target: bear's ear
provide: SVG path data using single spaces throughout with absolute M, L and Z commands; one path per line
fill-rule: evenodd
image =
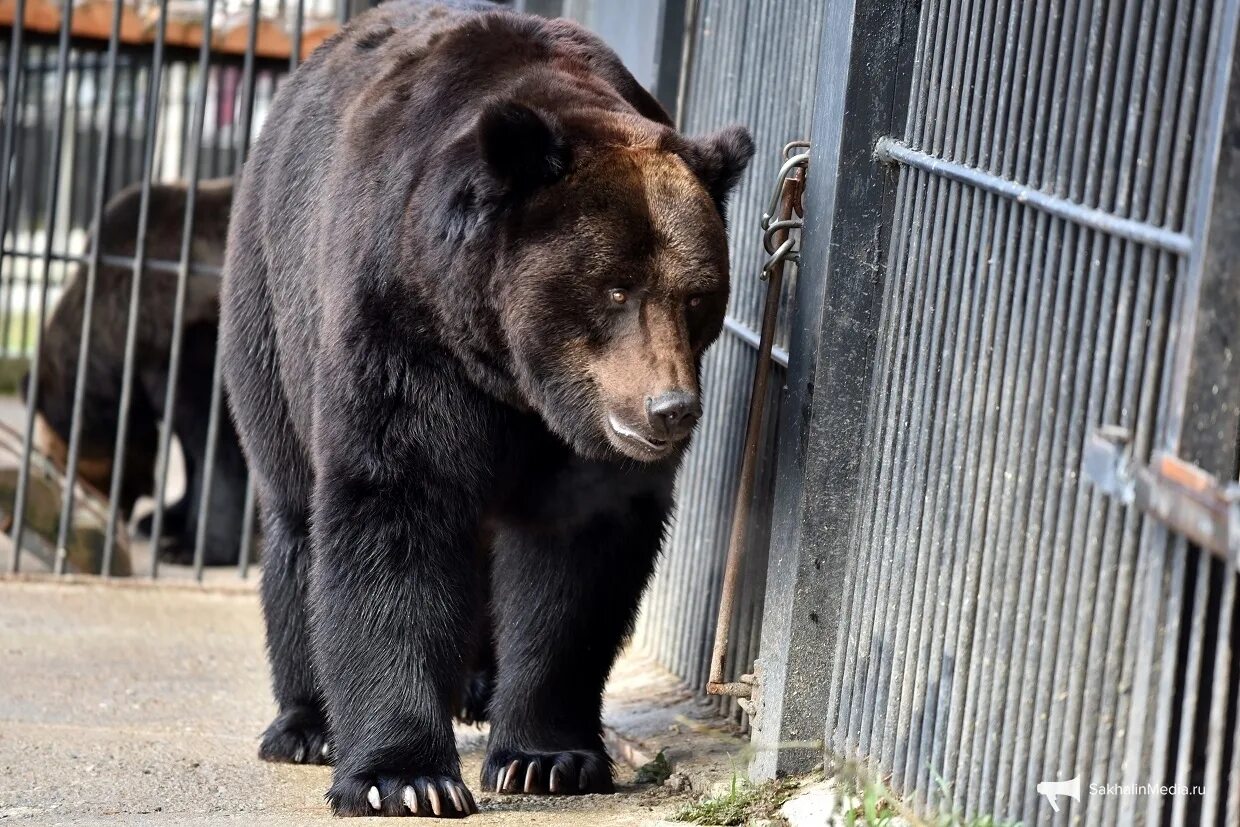
M 731 126 L 705 137 L 686 139 L 686 145 L 680 154 L 684 161 L 703 183 L 719 209 L 720 215 L 724 216 L 728 197 L 754 155 L 755 146 L 748 130 L 741 126 Z
M 515 101 L 507 101 L 491 105 L 483 112 L 478 125 L 478 139 L 482 157 L 491 175 L 510 193 L 521 195 L 557 180 L 567 171 L 571 158 L 569 149 L 558 124 L 553 118 Z

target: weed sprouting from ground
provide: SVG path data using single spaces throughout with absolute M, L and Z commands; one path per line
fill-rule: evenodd
M 696 802 L 684 806 L 671 816 L 671 820 L 695 824 L 722 827 L 748 824 L 755 820 L 771 818 L 795 790 L 795 783 L 778 780 L 754 786 L 747 785 L 738 775 L 734 773 L 729 791 L 721 795 L 705 797 Z
M 636 783 L 661 785 L 665 783 L 672 774 L 672 768 L 664 751 L 660 750 L 654 759 L 638 768 L 635 780 Z
M 969 818 L 962 814 L 952 801 L 950 787 L 942 777 L 933 775 L 943 797 L 939 814 L 927 820 L 918 816 L 880 781 L 872 775 L 862 766 L 854 762 L 845 762 L 840 765 L 836 778 L 840 791 L 838 819 L 844 827 L 1022 827 L 1020 822 L 1005 821 L 988 814 Z
M 930 772 L 939 790 L 939 810 L 937 815 L 923 816 L 915 812 L 867 765 L 857 760 L 836 760 L 827 762 L 826 787 L 834 800 L 828 798 L 825 804 L 829 827 L 1022 827 L 1022 822 L 1002 819 L 992 815 L 964 816 L 954 802 L 950 783 L 936 773 Z M 717 827 L 733 827 L 757 823 L 787 825 L 780 810 L 801 788 L 823 788 L 824 767 L 820 765 L 812 774 L 796 778 L 784 778 L 760 784 L 748 783 L 743 770 L 736 770 L 726 791 L 703 797 L 697 801 L 683 806 L 670 817 L 672 821 Z M 737 757 L 737 767 L 747 766 L 751 757 L 743 753 Z M 821 749 L 821 743 L 808 745 Z

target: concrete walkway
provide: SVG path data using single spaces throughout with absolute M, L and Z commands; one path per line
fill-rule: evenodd
M 210 825 L 303 825 L 332 822 L 322 798 L 330 774 L 327 768 L 264 764 L 256 758 L 257 737 L 272 716 L 257 600 L 252 592 L 135 585 L 77 585 L 0 581 L 0 824 Z M 641 759 L 665 747 L 675 767 L 697 790 L 731 775 L 741 744 L 708 721 L 669 676 L 647 663 L 626 660 L 618 667 L 608 705 L 609 724 L 623 736 L 618 743 Z M 621 764 L 619 795 L 566 798 L 478 795 L 482 813 L 468 823 L 482 825 L 641 825 L 665 817 L 695 793 L 633 783 L 634 770 Z M 465 780 L 476 793 L 486 734 L 475 728 L 458 729 Z

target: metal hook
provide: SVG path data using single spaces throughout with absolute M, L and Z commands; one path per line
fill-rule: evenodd
M 763 243 L 765 251 L 769 254 L 774 254 L 776 248 L 773 245 L 773 238 L 775 234 L 782 230 L 798 230 L 803 228 L 803 221 L 799 219 L 793 218 L 771 222 L 764 232 Z
M 764 231 L 768 228 L 778 210 L 785 182 L 792 171 L 798 167 L 808 165 L 809 157 L 809 152 L 803 152 L 789 158 L 784 162 L 779 171 L 775 188 L 768 202 L 768 206 L 762 217 L 761 226 Z

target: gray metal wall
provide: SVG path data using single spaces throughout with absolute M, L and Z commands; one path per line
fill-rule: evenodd
M 1220 357 L 1236 332 L 1236 94 L 1232 77 L 1238 5 L 1230 0 L 973 0 L 912 3 L 839 0 L 840 23 L 822 44 L 837 87 L 822 89 L 811 170 L 802 277 L 824 280 L 811 380 L 828 395 L 798 427 L 808 445 L 794 463 L 804 475 L 778 499 L 776 513 L 804 509 L 777 528 L 774 554 L 794 560 L 770 568 L 769 608 L 758 742 L 775 753 L 779 742 L 823 732 L 827 760 L 859 759 L 927 811 L 946 805 L 1034 824 L 1240 824 L 1234 565 L 1224 566 L 1137 511 L 1109 500 L 1081 476 L 1082 454 L 1091 431 L 1113 423 L 1131 430 L 1133 458 L 1145 463 L 1156 448 L 1184 455 L 1226 479 L 1236 476 L 1236 371 Z M 1035 785 L 1078 775 L 1087 795 L 1056 817 Z M 1088 796 L 1090 784 L 1200 784 L 1204 793 L 1169 797 L 1157 792 Z M 765 773 L 785 764 L 759 760 Z
M 786 142 L 805 137 L 809 128 L 818 38 L 825 0 L 781 1 L 701 0 L 691 21 L 691 52 L 682 103 L 682 127 L 687 134 L 703 134 L 735 122 L 751 128 L 759 152 L 732 199 L 729 218 L 732 264 L 732 292 L 727 329 L 707 357 L 703 377 L 706 413 L 678 481 L 678 511 L 638 628 L 636 643 L 700 692 L 705 683 L 737 480 L 765 283 L 758 279 L 764 259 L 759 222 L 782 158 L 780 152 Z M 729 658 L 732 679 L 749 669 L 757 652 L 763 600 L 772 469 L 769 463 L 758 480 L 754 524 Z M 768 427 L 764 456 L 774 456 L 774 428 Z M 783 378 L 781 366 L 772 377 L 776 404 Z M 786 360 L 786 333 L 780 333 L 780 349 Z M 777 404 L 768 414 L 771 424 L 780 416 Z

